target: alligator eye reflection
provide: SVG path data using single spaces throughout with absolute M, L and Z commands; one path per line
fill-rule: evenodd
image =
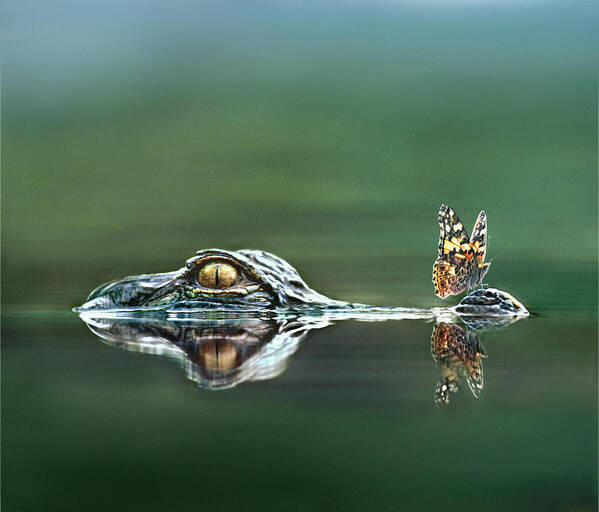
M 210 341 L 202 346 L 199 351 L 197 359 L 199 363 L 208 369 L 214 371 L 226 371 L 237 367 L 242 363 L 238 351 L 233 343 L 226 341 Z
M 234 266 L 221 262 L 213 262 L 205 265 L 200 271 L 198 275 L 198 281 L 200 285 L 207 288 L 220 289 L 229 288 L 237 281 L 238 273 Z

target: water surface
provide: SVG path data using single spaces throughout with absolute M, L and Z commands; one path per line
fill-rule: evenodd
M 344 322 L 311 331 L 280 374 L 268 379 L 242 382 L 230 390 L 208 391 L 187 378 L 183 366 L 174 360 L 149 354 L 130 352 L 101 343 L 74 315 L 11 315 L 3 319 L 3 422 L 5 507 L 35 509 L 42 499 L 46 508 L 145 508 L 156 510 L 198 503 L 215 508 L 358 509 L 365 507 L 423 509 L 450 507 L 462 510 L 477 509 L 485 502 L 485 509 L 591 510 L 596 472 L 595 383 L 595 340 L 586 334 L 596 328 L 596 318 L 592 314 L 571 313 L 567 316 L 552 314 L 521 321 L 503 329 L 479 334 L 488 356 L 482 360 L 485 385 L 477 400 L 461 375 L 460 389 L 446 407 L 435 405 L 435 389 L 442 375 L 431 354 L 432 323 L 417 320 L 376 323 Z

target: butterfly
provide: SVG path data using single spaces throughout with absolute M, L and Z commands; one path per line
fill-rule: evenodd
M 486 215 L 484 211 L 480 212 L 473 229 L 472 236 L 469 237 L 463 225 L 454 211 L 449 206 L 442 204 L 439 211 L 438 218 L 440 229 L 440 236 L 438 250 L 438 256 L 433 266 L 432 280 L 434 285 L 435 294 L 443 299 L 450 295 L 458 295 L 466 290 L 480 285 L 490 267 L 490 263 L 484 263 L 487 243 L 487 228 Z

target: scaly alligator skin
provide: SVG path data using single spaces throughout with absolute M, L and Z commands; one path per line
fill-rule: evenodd
M 99 286 L 90 294 L 85 304 L 73 310 L 80 313 L 89 312 L 189 312 L 223 310 L 230 311 L 316 311 L 331 314 L 349 312 L 355 315 L 379 314 L 421 317 L 431 317 L 435 311 L 403 308 L 390 308 L 343 302 L 331 299 L 311 289 L 290 264 L 273 254 L 256 250 L 225 251 L 217 249 L 201 250 L 179 270 L 166 273 L 133 276 Z M 466 296 L 456 308 L 442 308 L 457 315 L 494 316 L 523 316 L 528 314 L 527 309 L 508 293 L 494 289 L 478 289 Z

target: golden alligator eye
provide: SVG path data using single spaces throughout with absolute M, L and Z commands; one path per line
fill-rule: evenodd
M 198 281 L 201 286 L 208 288 L 222 289 L 231 287 L 236 281 L 238 277 L 238 273 L 234 266 L 221 262 L 212 262 L 203 266 L 198 275 Z

